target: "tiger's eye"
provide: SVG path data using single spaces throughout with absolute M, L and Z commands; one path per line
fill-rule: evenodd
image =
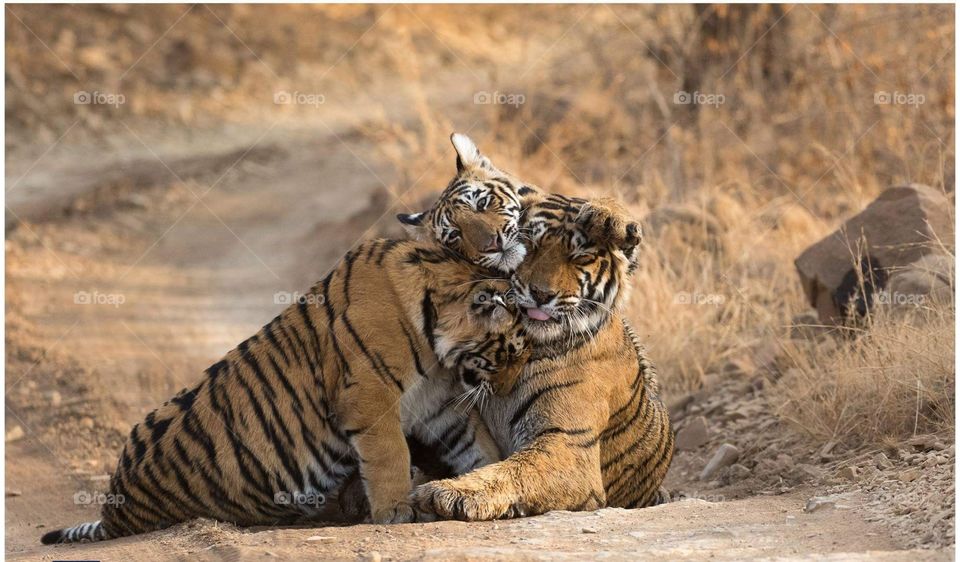
M 574 256 L 571 261 L 576 265 L 583 266 L 588 265 L 596 259 L 596 255 L 592 254 L 579 254 L 581 255 Z

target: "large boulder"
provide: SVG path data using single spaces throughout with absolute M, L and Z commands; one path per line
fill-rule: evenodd
M 944 248 L 953 254 L 954 236 L 952 204 L 942 192 L 928 186 L 913 184 L 887 189 L 860 213 L 850 219 L 838 230 L 805 250 L 795 262 L 807 298 L 825 324 L 841 325 L 848 320 L 851 312 L 864 314 L 878 295 L 885 291 L 891 278 L 929 254 L 942 254 Z

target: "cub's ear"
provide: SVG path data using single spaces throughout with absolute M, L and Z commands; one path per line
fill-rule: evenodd
M 586 230 L 587 236 L 594 240 L 608 243 L 622 250 L 628 256 L 632 255 L 642 240 L 642 229 L 640 223 L 631 216 L 621 203 L 612 198 L 599 198 L 588 201 L 581 209 L 576 221 Z
M 401 213 L 396 215 L 397 219 L 403 224 L 409 226 L 413 226 L 418 227 L 423 225 L 423 220 L 427 214 L 424 212 L 419 212 L 417 213 L 409 213 L 411 214 Z
M 472 140 L 468 136 L 458 133 L 452 133 L 450 139 L 457 153 L 457 173 L 462 174 L 467 170 L 479 168 L 488 169 L 494 169 L 489 159 L 481 155 L 480 151 Z

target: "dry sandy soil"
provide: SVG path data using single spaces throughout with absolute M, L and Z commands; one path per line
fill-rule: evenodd
M 703 492 L 696 479 L 704 455 L 679 454 L 670 478 L 671 488 L 698 497 L 636 512 L 613 509 L 584 513 L 553 513 L 529 519 L 471 524 L 444 522 L 421 525 L 246 529 L 201 520 L 151 534 L 103 543 L 40 547 L 38 537 L 47 530 L 98 518 L 94 507 L 75 502 L 76 492 L 103 490 L 127 428 L 283 308 L 274 293 L 302 289 L 318 278 L 358 239 L 379 232 L 394 232 L 390 169 L 362 137 L 342 131 L 316 137 L 279 129 L 263 136 L 257 131 L 232 136 L 234 146 L 202 141 L 176 151 L 132 151 L 121 158 L 60 158 L 45 162 L 16 183 L 31 161 L 13 162 L 8 180 L 7 281 L 6 554 L 12 559 L 244 559 L 309 557 L 329 559 L 556 559 L 666 557 L 673 559 L 741 559 L 750 557 L 907 560 L 952 558 L 952 550 L 905 551 L 910 541 L 877 520 L 869 494 L 854 490 L 838 497 L 835 508 L 805 514 L 807 498 L 829 492 L 804 486 L 725 486 L 715 482 Z M 58 190 L 52 182 L 57 178 L 75 178 L 76 190 Z M 713 397 L 735 407 L 740 396 L 732 392 Z M 77 304 L 75 295 L 84 290 L 95 304 Z

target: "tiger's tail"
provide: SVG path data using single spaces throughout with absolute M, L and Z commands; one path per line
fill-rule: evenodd
M 62 543 L 71 543 L 85 541 L 91 542 L 105 540 L 112 538 L 107 532 L 103 525 L 101 519 L 94 522 L 83 523 L 75 526 L 57 530 L 46 533 L 41 539 L 41 543 L 46 545 Z

